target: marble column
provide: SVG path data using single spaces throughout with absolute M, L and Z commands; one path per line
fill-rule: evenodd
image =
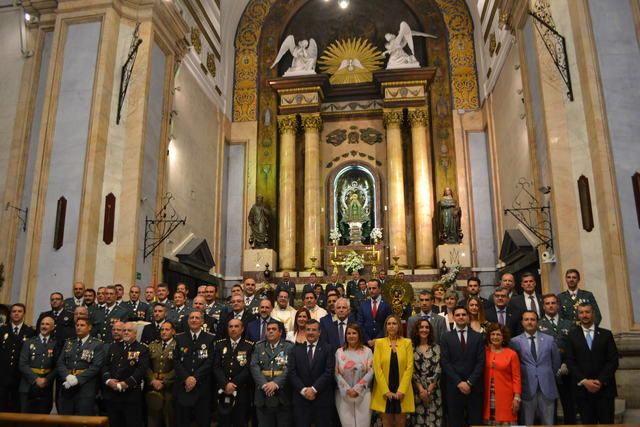
M 399 257 L 398 262 L 399 266 L 407 266 L 407 247 L 404 190 L 403 156 L 401 130 L 400 128 L 403 118 L 403 112 L 400 108 L 384 109 L 384 124 L 386 128 L 387 150 L 388 192 L 388 198 L 390 257 Z
M 280 168 L 279 197 L 278 215 L 279 221 L 279 264 L 281 270 L 295 270 L 296 266 L 295 250 L 296 246 L 296 191 L 295 172 L 296 168 L 295 137 L 297 126 L 297 120 L 296 115 L 284 115 L 277 118 L 280 135 Z
M 301 116 L 304 129 L 305 146 L 304 163 L 305 172 L 304 181 L 304 264 L 305 269 L 312 269 L 311 257 L 317 257 L 316 266 L 321 264 L 321 253 L 320 246 L 321 242 L 320 231 L 320 199 L 321 195 L 320 186 L 320 130 L 322 126 L 322 122 L 319 114 L 305 114 Z
M 434 264 L 433 230 L 432 226 L 433 204 L 433 190 L 431 182 L 432 171 L 429 148 L 431 144 L 428 130 L 429 120 L 429 114 L 427 108 L 408 109 L 408 117 L 411 127 L 413 162 L 414 194 L 415 237 L 416 259 L 416 268 L 432 268 Z

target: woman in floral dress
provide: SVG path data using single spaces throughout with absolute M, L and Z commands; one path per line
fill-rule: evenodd
M 345 333 L 345 345 L 336 351 L 335 378 L 338 386 L 336 390 L 336 407 L 342 427 L 352 427 L 369 426 L 371 422 L 370 404 L 371 400 L 371 384 L 373 377 L 373 355 L 371 350 L 362 344 L 362 331 L 358 324 L 348 324 Z
M 440 363 L 440 347 L 434 343 L 430 322 L 426 319 L 421 319 L 414 323 L 411 333 L 411 337 L 414 348 L 414 368 L 413 375 L 414 393 L 416 397 L 415 413 L 411 415 L 411 426 L 419 426 L 440 427 L 443 422 L 443 414 L 440 381 L 441 370 Z

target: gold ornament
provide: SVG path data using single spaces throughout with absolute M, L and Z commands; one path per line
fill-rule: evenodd
M 201 34 L 199 28 L 195 27 L 191 29 L 191 43 L 197 53 L 200 54 L 202 49 L 201 36 Z
M 321 71 L 331 74 L 330 83 L 336 85 L 369 82 L 373 80 L 372 72 L 381 68 L 384 58 L 381 52 L 366 39 L 362 38 L 352 38 L 344 40 L 339 40 L 329 45 L 324 54 L 318 61 Z

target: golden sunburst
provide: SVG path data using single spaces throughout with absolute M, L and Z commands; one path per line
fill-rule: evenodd
M 372 72 L 381 68 L 384 58 L 381 52 L 366 39 L 362 38 L 353 38 L 355 39 L 338 40 L 329 45 L 318 62 L 321 70 L 331 75 L 330 84 L 347 84 L 369 82 L 373 80 Z

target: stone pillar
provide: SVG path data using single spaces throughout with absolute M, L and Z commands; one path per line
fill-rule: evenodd
M 387 146 L 388 195 L 389 229 L 390 253 L 390 257 L 399 256 L 398 264 L 401 266 L 407 266 L 407 249 L 406 228 L 403 171 L 403 160 L 402 141 L 400 125 L 403 119 L 403 112 L 401 108 L 396 108 L 392 109 L 384 109 L 384 124 L 386 128 Z
M 296 168 L 295 161 L 295 137 L 297 126 L 297 119 L 295 114 L 289 115 L 278 116 L 277 120 L 280 133 L 280 171 L 278 216 L 279 220 L 279 265 L 282 270 L 295 270 L 296 264 L 295 250 L 296 236 L 296 217 L 295 213 L 296 209 L 295 172 Z
M 432 220 L 433 210 L 433 190 L 431 180 L 432 172 L 429 148 L 431 144 L 428 130 L 429 116 L 427 108 L 413 108 L 408 110 L 408 117 L 411 127 L 413 159 L 414 199 L 416 268 L 429 268 L 434 266 L 434 255 Z
M 320 208 L 320 199 L 321 195 L 320 180 L 320 131 L 322 124 L 320 114 L 306 114 L 302 115 L 302 122 L 304 129 L 305 145 L 304 166 L 305 170 L 304 183 L 304 263 L 305 269 L 312 269 L 312 264 L 310 258 L 314 256 L 317 258 L 316 265 L 321 265 L 321 259 Z

